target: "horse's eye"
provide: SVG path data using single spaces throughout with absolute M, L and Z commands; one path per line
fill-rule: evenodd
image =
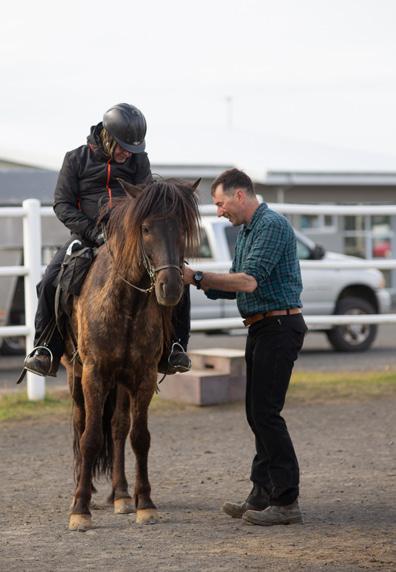
M 149 227 L 145 225 L 142 227 L 142 231 L 144 235 L 148 235 L 150 231 L 149 232 Z

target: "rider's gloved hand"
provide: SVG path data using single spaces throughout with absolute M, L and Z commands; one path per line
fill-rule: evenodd
M 105 243 L 105 238 L 103 232 L 96 227 L 87 230 L 85 234 L 85 237 L 88 241 L 96 246 L 100 246 Z
M 94 243 L 95 241 L 95 245 L 99 247 L 100 246 L 105 243 L 105 238 L 103 232 L 100 232 L 95 238 Z

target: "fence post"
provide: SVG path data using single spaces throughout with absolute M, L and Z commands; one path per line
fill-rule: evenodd
M 40 202 L 36 199 L 28 199 L 22 202 L 26 213 L 23 219 L 23 235 L 24 265 L 27 269 L 27 274 L 24 279 L 25 295 L 25 308 L 26 324 L 29 329 L 29 333 L 26 338 L 27 353 L 31 351 L 33 347 L 34 335 L 35 330 L 34 321 L 37 305 L 36 285 L 41 279 L 41 266 L 42 262 L 41 258 L 42 242 L 41 225 Z M 27 371 L 27 391 L 29 400 L 42 400 L 45 396 L 45 378 Z

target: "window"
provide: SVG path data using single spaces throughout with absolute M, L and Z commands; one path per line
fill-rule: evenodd
M 387 215 L 358 215 L 354 216 L 344 216 L 344 250 L 345 254 L 357 256 L 365 258 L 377 258 L 392 257 L 392 240 L 393 234 L 391 226 L 391 217 Z
M 336 221 L 334 215 L 314 214 L 315 215 L 307 214 L 299 215 L 299 222 L 297 223 L 300 229 L 304 234 L 315 233 L 327 233 L 336 231 Z
M 392 250 L 391 246 L 393 233 L 391 229 L 391 217 L 384 215 L 376 215 L 371 217 L 372 252 L 372 258 L 379 258 L 392 257 Z
M 346 236 L 344 240 L 344 253 L 348 255 L 360 257 L 365 259 L 365 240 L 363 236 Z
M 206 231 L 205 229 L 201 227 L 201 238 L 197 258 L 209 259 L 214 257 L 213 256 L 209 243 Z
M 300 260 L 307 260 L 311 258 L 311 252 L 308 246 L 298 239 L 297 238 L 296 244 L 297 242 L 297 255 Z
M 368 217 L 361 215 L 346 215 L 344 218 L 344 253 L 348 255 L 355 256 L 363 258 L 367 258 L 367 235 Z
M 234 256 L 236 240 L 239 233 L 241 227 L 239 226 L 226 226 L 225 229 L 225 234 L 229 249 L 231 258 Z
M 306 214 L 308 215 L 301 215 L 300 218 L 300 228 L 303 232 L 304 231 L 311 229 L 318 229 L 320 225 L 320 222 L 319 215 L 310 215 Z

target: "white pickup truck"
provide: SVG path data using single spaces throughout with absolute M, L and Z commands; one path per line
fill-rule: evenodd
M 383 273 L 375 269 L 349 268 L 345 269 L 315 268 L 304 268 L 304 260 L 347 260 L 352 263 L 357 258 L 325 251 L 322 246 L 317 245 L 296 230 L 297 250 L 300 261 L 304 288 L 302 298 L 305 315 L 357 314 L 384 313 L 389 312 L 391 303 L 389 292 L 385 288 Z M 239 228 L 232 226 L 228 220 L 214 216 L 202 216 L 202 241 L 198 258 L 190 263 L 195 269 L 227 272 L 230 267 L 235 243 Z M 324 331 L 334 349 L 340 351 L 365 351 L 372 345 L 377 333 L 377 325 L 354 324 L 345 326 L 318 326 L 309 330 Z M 192 287 L 191 291 L 192 309 L 191 319 L 213 319 L 239 317 L 235 300 L 210 300 L 201 292 Z M 219 319 L 219 331 L 223 330 Z

